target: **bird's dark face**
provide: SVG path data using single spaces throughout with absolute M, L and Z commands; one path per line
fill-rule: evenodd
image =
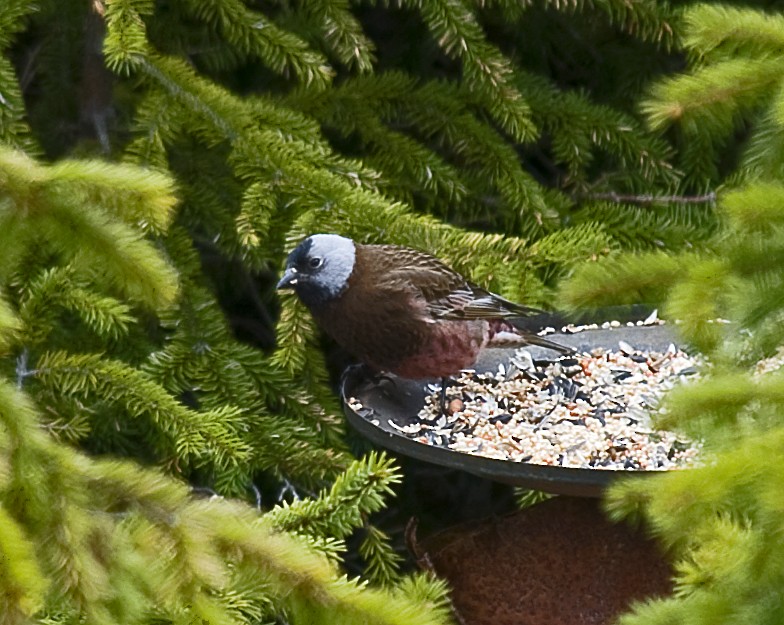
M 309 237 L 302 241 L 289 256 L 286 263 L 285 273 L 277 285 L 278 289 L 292 288 L 303 302 L 310 308 L 315 308 L 339 296 L 348 287 L 348 280 L 354 269 L 356 253 L 355 246 L 352 240 L 338 235 L 330 234 L 317 234 Z

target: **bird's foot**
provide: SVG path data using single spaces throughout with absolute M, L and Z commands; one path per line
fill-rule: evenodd
M 396 387 L 396 382 L 397 378 L 392 374 L 380 371 L 369 366 L 363 363 L 357 363 L 348 366 L 345 370 L 343 375 L 344 377 L 350 375 L 362 379 L 369 384 L 378 386 L 385 382 L 387 382 Z

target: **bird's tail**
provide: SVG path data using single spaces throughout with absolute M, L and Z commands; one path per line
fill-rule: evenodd
M 571 355 L 576 353 L 576 350 L 568 346 L 562 345 L 549 340 L 536 334 L 531 333 L 527 333 L 523 335 L 525 341 L 529 344 L 557 351 L 563 355 Z
M 491 334 L 488 346 L 493 347 L 520 347 L 526 345 L 533 345 L 553 350 L 565 355 L 569 355 L 577 352 L 573 348 L 551 341 L 537 334 L 536 332 L 529 329 L 517 327 L 508 320 L 495 320 L 490 322 L 490 328 Z

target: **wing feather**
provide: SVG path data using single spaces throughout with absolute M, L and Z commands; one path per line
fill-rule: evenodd
M 436 258 L 426 253 L 406 247 L 390 245 L 363 246 L 373 257 L 372 264 L 386 283 L 403 291 L 416 290 L 415 295 L 424 301 L 424 311 L 434 319 L 456 320 L 518 318 L 544 314 L 541 310 L 512 302 L 470 282 Z

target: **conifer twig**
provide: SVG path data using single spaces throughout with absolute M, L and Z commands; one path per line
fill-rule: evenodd
M 17 358 L 16 365 L 17 388 L 21 389 L 25 378 L 30 376 L 31 372 L 27 369 L 27 365 L 29 353 L 28 349 L 24 348 Z
M 674 195 L 630 194 L 622 194 L 614 192 L 589 193 L 580 195 L 574 198 L 580 200 L 607 200 L 612 202 L 621 203 L 648 204 L 646 205 L 661 204 L 711 204 L 715 203 L 717 196 L 716 192 L 712 191 L 705 194 L 690 196 Z

